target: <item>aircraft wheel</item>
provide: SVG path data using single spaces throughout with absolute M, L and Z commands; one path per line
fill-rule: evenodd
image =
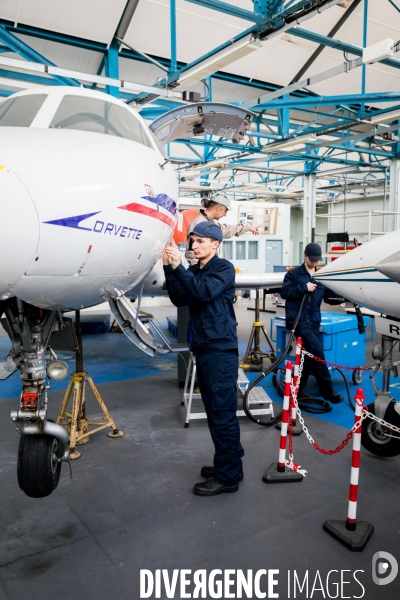
M 389 430 L 390 435 L 398 435 L 399 439 L 394 438 L 387 435 L 381 430 L 381 426 L 374 420 L 367 418 L 363 422 L 362 426 L 361 441 L 363 446 L 373 454 L 383 457 L 393 457 L 400 454 L 400 434 L 393 431 Z M 383 419 L 396 427 L 400 427 L 400 415 L 394 409 L 394 402 L 390 402 Z M 374 409 L 374 403 L 367 406 L 370 413 L 375 414 Z
M 356 370 L 352 372 L 352 380 L 355 385 L 357 385 L 361 383 L 363 379 L 364 373 L 364 372 L 360 370 Z
M 57 461 L 56 452 L 58 448 L 58 443 L 57 439 L 47 435 L 26 435 L 22 434 L 20 440 L 18 454 L 17 473 L 19 486 L 26 495 L 33 498 L 41 498 L 50 495 L 57 486 L 60 478 L 61 468 L 61 462 Z

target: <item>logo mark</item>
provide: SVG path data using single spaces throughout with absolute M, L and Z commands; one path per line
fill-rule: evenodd
M 91 231 L 93 229 L 86 227 L 80 226 L 81 221 L 88 219 L 93 216 L 99 214 L 100 211 L 66 218 L 65 218 L 48 221 L 43 223 L 48 224 L 57 225 L 65 227 L 69 227 L 78 229 L 82 229 L 87 231 Z
M 146 184 L 144 186 L 147 194 L 151 197 L 153 198 L 154 197 L 154 193 L 153 189 L 150 185 Z
M 394 556 L 387 552 L 381 551 L 375 553 L 372 559 L 372 574 L 373 582 L 378 585 L 386 585 L 391 583 L 396 577 L 398 573 L 398 563 Z

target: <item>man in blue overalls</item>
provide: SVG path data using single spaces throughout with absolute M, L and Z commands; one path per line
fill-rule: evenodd
M 218 258 L 217 251 L 222 239 L 221 229 L 214 222 L 204 221 L 197 224 L 190 235 L 191 249 L 198 262 L 187 270 L 181 264 L 182 253 L 171 245 L 166 248 L 163 259 L 167 287 L 171 301 L 177 306 L 189 305 L 190 319 L 188 330 L 188 340 L 191 351 L 195 354 L 198 381 L 207 416 L 209 429 L 215 448 L 214 465 L 201 468 L 201 474 L 207 480 L 196 484 L 193 490 L 195 494 L 203 496 L 212 496 L 222 493 L 237 492 L 238 482 L 243 479 L 242 459 L 244 451 L 240 442 L 240 430 L 236 413 L 237 407 L 238 347 L 236 329 L 237 325 L 233 305 L 235 290 L 235 272 L 232 264 L 227 260 Z
M 330 291 L 322 284 L 313 279 L 317 264 L 322 258 L 320 245 L 310 242 L 306 247 L 304 253 L 304 264 L 291 270 L 286 273 L 280 294 L 285 301 L 286 329 L 292 329 L 295 319 L 300 307 L 304 294 L 310 292 L 309 298 L 305 301 L 295 333 L 296 337 L 301 337 L 304 348 L 313 355 L 325 360 L 322 343 L 319 336 L 319 330 L 321 319 L 320 305 L 322 300 L 332 305 L 343 303 L 345 299 Z M 334 404 L 342 402 L 344 398 L 333 390 L 331 377 L 327 366 L 306 356 L 304 363 L 299 389 L 299 398 L 305 395 L 303 391 L 311 374 L 316 378 L 319 386 L 319 392 L 322 397 Z

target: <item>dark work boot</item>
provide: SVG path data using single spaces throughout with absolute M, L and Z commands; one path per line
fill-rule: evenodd
M 207 479 L 210 478 L 214 478 L 215 474 L 215 468 L 212 466 L 204 466 L 201 470 L 201 476 Z M 244 476 L 243 471 L 239 474 L 238 478 L 238 482 L 242 481 Z
M 217 482 L 214 478 L 208 478 L 207 480 L 199 483 L 195 484 L 193 490 L 194 494 L 201 496 L 213 496 L 217 495 L 221 493 L 232 493 L 238 491 L 238 484 L 232 485 L 225 484 Z
M 344 397 L 332 390 L 329 394 L 325 394 L 324 393 L 323 398 L 333 404 L 338 404 L 344 401 Z

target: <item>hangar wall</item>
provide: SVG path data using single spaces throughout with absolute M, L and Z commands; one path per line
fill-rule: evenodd
M 253 202 L 244 200 L 242 201 L 232 201 L 232 209 L 224 219 L 226 223 L 236 224 L 240 222 L 246 222 L 255 226 L 259 226 L 261 232 L 257 237 L 250 233 L 224 241 L 223 246 L 224 257 L 233 262 L 234 266 L 249 274 L 254 273 L 274 272 L 274 267 L 286 266 L 291 263 L 290 246 L 290 206 L 281 203 Z
M 355 236 L 360 244 L 368 242 L 369 220 L 368 211 L 389 211 L 389 197 L 381 195 L 371 198 L 355 199 L 346 201 L 346 208 L 343 201 L 317 206 L 316 231 L 316 242 L 321 244 L 324 253 L 326 249 L 326 233 L 331 232 L 348 232 L 351 240 Z M 290 238 L 293 249 L 293 264 L 297 265 L 302 262 L 303 217 L 303 208 L 291 206 L 290 227 Z M 393 216 L 371 215 L 371 232 L 388 232 L 392 230 Z M 346 212 L 347 214 L 362 213 L 361 215 L 329 218 L 325 217 L 318 217 L 318 215 L 338 215 Z M 377 236 L 372 235 L 371 239 Z

